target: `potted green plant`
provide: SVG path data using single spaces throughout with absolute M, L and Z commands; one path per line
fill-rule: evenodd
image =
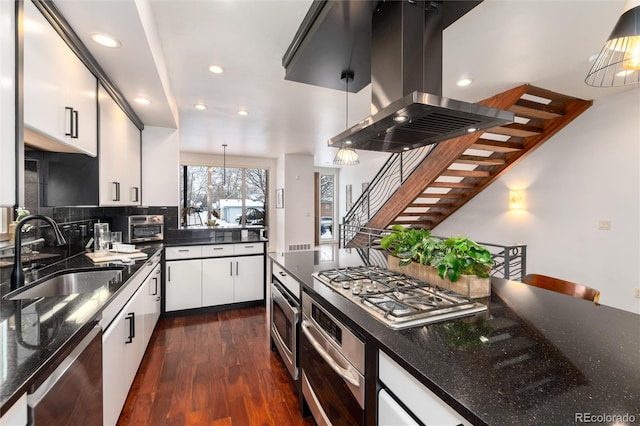
M 381 247 L 389 252 L 388 263 L 389 268 L 470 297 L 484 297 L 490 295 L 490 273 L 493 262 L 490 252 L 484 247 L 465 237 L 452 237 L 445 240 L 431 236 L 430 230 L 417 228 L 411 229 L 395 224 L 391 233 L 381 239 Z

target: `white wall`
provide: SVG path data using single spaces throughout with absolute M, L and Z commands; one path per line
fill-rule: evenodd
M 448 219 L 433 230 L 434 235 L 444 236 L 462 234 L 476 240 L 501 244 L 523 243 L 528 245 L 527 272 L 549 275 L 591 286 L 601 291 L 601 303 L 634 312 L 640 313 L 640 298 L 634 298 L 634 289 L 640 286 L 640 89 L 601 99 L 573 122 Z M 508 211 L 508 189 L 526 189 L 527 211 Z M 611 231 L 599 231 L 598 224 L 602 220 L 611 221 Z
M 362 193 L 362 184 L 371 182 L 380 169 L 389 158 L 390 154 L 377 152 L 358 150 L 360 164 L 353 166 L 342 166 L 340 169 L 337 196 L 339 203 L 339 222 L 341 223 L 347 211 L 346 206 L 346 185 L 352 185 L 352 202 L 355 203 Z
M 277 251 L 290 251 L 291 245 L 308 245 L 312 249 L 314 245 L 314 160 L 312 155 L 286 154 L 278 160 L 279 175 L 278 188 L 284 188 L 284 209 L 278 209 L 278 232 Z M 275 190 L 272 198 L 275 204 Z
M 180 157 L 179 146 L 179 130 L 170 128 L 145 126 L 142 135 L 142 204 L 148 206 L 179 206 L 180 200 L 180 180 L 179 161 Z

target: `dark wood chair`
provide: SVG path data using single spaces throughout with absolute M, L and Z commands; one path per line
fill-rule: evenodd
M 524 279 L 523 282 L 530 285 L 569 295 L 575 297 L 591 301 L 598 305 L 599 303 L 600 292 L 599 291 L 589 287 L 560 279 L 538 274 L 527 274 Z

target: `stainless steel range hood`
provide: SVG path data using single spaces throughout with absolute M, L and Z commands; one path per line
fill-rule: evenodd
M 511 112 L 442 97 L 442 30 L 480 2 L 474 1 L 437 2 L 416 0 L 379 2 L 373 16 L 371 57 L 372 115 L 328 141 L 329 146 L 338 148 L 343 147 L 386 152 L 400 152 L 462 136 L 471 132 L 479 131 L 513 122 L 514 116 Z

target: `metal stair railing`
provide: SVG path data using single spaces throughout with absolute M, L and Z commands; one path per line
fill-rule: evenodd
M 369 221 L 382 207 L 385 203 L 398 189 L 402 184 L 429 154 L 435 146 L 433 144 L 401 153 L 396 153 L 391 155 L 347 213 L 343 220 L 343 224 L 349 226 L 343 229 L 348 230 L 348 234 L 341 235 L 341 241 L 349 242 L 359 233 L 358 229 L 365 226 Z
M 486 247 L 492 254 L 492 258 L 494 261 L 494 266 L 490 275 L 511 280 L 522 281 L 526 275 L 526 267 L 527 245 L 521 244 L 503 245 L 491 243 L 477 242 L 479 244 Z M 340 225 L 339 230 L 340 246 L 344 248 L 345 235 L 355 235 L 356 233 L 367 237 L 367 243 L 357 247 L 362 258 L 368 260 L 380 256 L 374 253 L 368 253 L 378 251 L 370 249 L 379 249 L 379 242 L 381 238 L 391 233 L 390 229 L 381 229 L 362 227 L 355 225 Z M 380 264 L 379 258 L 378 260 L 371 264 Z M 446 239 L 446 237 L 433 236 L 442 239 Z M 385 252 L 379 250 L 380 254 Z M 363 251 L 369 248 L 368 252 Z

